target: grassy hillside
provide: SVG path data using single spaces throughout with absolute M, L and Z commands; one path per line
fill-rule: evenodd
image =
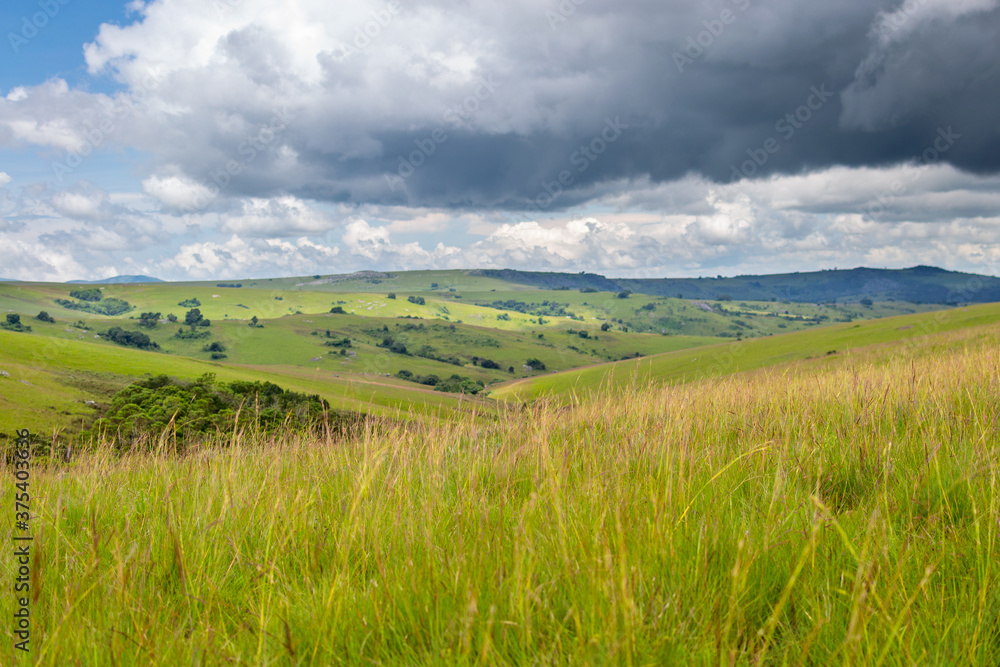
M 7 375 L 0 375 L 0 433 L 12 433 L 15 429 L 28 428 L 35 432 L 50 435 L 56 431 L 77 432 L 114 393 L 139 377 L 162 374 L 192 380 L 206 373 L 215 373 L 220 380 L 269 381 L 288 389 L 324 397 L 336 408 L 372 412 L 376 414 L 436 415 L 449 416 L 459 407 L 459 396 L 426 390 L 396 379 L 376 376 L 339 376 L 316 368 L 276 365 L 235 365 L 118 347 L 109 344 L 51 338 L 41 339 L 23 334 L 0 331 L 0 369 Z M 477 399 L 464 397 L 466 402 Z
M 916 336 L 917 315 L 858 333 L 877 345 L 846 352 L 851 324 L 832 329 L 844 344 L 837 355 L 675 387 L 617 386 L 564 408 L 550 403 L 507 409 L 499 420 L 465 419 L 426 425 L 388 424 L 347 440 L 233 441 L 175 457 L 165 452 L 119 458 L 104 450 L 84 454 L 70 466 L 32 470 L 33 663 L 40 665 L 113 664 L 336 664 L 997 664 L 1000 660 L 1000 538 L 1000 444 L 995 426 L 1000 415 L 1000 347 L 995 308 L 971 309 L 939 324 L 941 333 Z M 5 624 L 0 663 L 14 664 L 10 624 Z M 0 577 L 13 581 L 14 558 L 0 559 Z M 909 344 L 891 344 L 891 331 L 910 332 Z M 777 337 L 745 343 L 749 360 L 754 345 L 781 342 Z M 66 349 L 104 350 L 93 343 L 71 343 Z M 0 461 L 0 474 L 11 479 L 10 465 Z
M 218 282 L 100 284 L 0 283 L 0 316 L 18 315 L 31 332 L 0 331 L 0 370 L 9 376 L 0 375 L 0 433 L 8 433 L 20 424 L 47 431 L 78 431 L 116 391 L 138 376 L 162 373 L 191 380 L 205 372 L 216 372 L 222 378 L 264 378 L 289 389 L 319 393 L 336 407 L 366 411 L 409 410 L 425 414 L 457 407 L 459 398 L 444 391 L 481 391 L 502 384 L 618 360 L 683 351 L 717 343 L 813 329 L 882 317 L 926 311 L 934 307 L 887 300 L 866 305 L 687 299 L 611 292 L 541 289 L 467 271 L 424 271 Z M 534 386 L 496 391 L 497 397 L 533 395 L 552 387 L 568 388 L 566 376 L 555 375 Z M 131 336 L 147 337 L 155 353 L 123 347 L 108 339 L 111 328 L 120 327 Z M 183 320 L 194 306 L 212 323 L 192 339 Z M 115 300 L 128 303 L 131 309 L 113 316 L 87 311 Z M 142 313 L 158 313 L 160 318 L 141 327 Z M 585 370 L 584 386 L 604 371 Z M 92 290 L 91 301 L 71 296 L 79 290 Z M 816 342 L 823 350 L 847 344 Z M 796 338 L 775 344 L 799 346 Z M 43 310 L 55 321 L 36 319 Z
M 677 383 L 818 357 L 832 357 L 852 349 L 873 345 L 910 346 L 930 334 L 979 326 L 995 328 L 1000 321 L 1000 304 L 985 304 L 964 308 L 888 318 L 852 324 L 839 324 L 808 331 L 709 346 L 659 355 L 647 358 L 600 365 L 507 383 L 491 390 L 491 397 L 507 400 L 523 400 L 551 394 L 567 401 L 574 396 L 599 391 L 605 386 L 620 387 L 632 384 L 643 385 L 650 383 Z
M 690 299 L 716 299 L 722 296 L 743 300 L 810 302 L 830 302 L 856 303 L 861 299 L 884 300 L 891 299 L 923 303 L 979 303 L 1000 301 L 1000 278 L 949 271 L 927 265 L 897 270 L 862 268 L 783 274 L 724 277 L 641 279 L 611 279 L 595 274 L 569 274 L 504 270 L 480 270 L 477 275 L 548 289 L 560 288 L 569 289 L 591 288 L 601 291 L 627 291 L 660 296 L 682 295 Z

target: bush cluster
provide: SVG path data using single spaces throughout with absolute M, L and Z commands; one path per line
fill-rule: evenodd
M 161 347 L 155 342 L 151 341 L 148 335 L 141 332 L 124 330 L 120 327 L 113 327 L 100 334 L 106 339 L 119 345 L 127 347 L 132 347 L 143 350 L 157 350 Z
M 337 426 L 345 424 L 357 415 L 331 412 L 328 402 L 318 396 L 292 392 L 272 383 L 240 381 L 216 384 L 214 374 L 207 374 L 193 382 L 185 382 L 162 375 L 135 383 L 118 392 L 112 399 L 107 411 L 82 435 L 92 438 L 107 438 L 120 447 L 144 437 L 156 437 L 168 430 L 180 445 L 199 436 L 232 433 L 236 428 L 260 431 L 265 433 L 326 425 Z

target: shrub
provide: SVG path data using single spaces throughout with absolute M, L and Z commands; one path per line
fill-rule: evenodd
M 84 436 L 109 438 L 120 448 L 144 436 L 157 436 L 170 426 L 179 445 L 206 434 L 231 433 L 235 429 L 249 429 L 266 433 L 316 427 L 324 425 L 341 429 L 358 420 L 357 413 L 331 412 L 329 404 L 317 395 L 307 395 L 289 391 L 271 383 L 239 381 L 228 383 L 216 383 L 214 375 L 208 373 L 194 382 L 182 382 L 162 375 L 132 384 L 115 395 L 105 415 L 94 423 Z
M 147 312 L 141 314 L 139 320 L 138 324 L 143 327 L 152 328 L 158 324 L 162 314 L 158 312 Z
M 381 343 L 377 344 L 377 346 L 382 348 L 387 349 L 391 352 L 404 355 L 408 354 L 406 346 L 401 342 L 396 340 L 390 336 L 386 336 Z
M 346 312 L 343 308 L 342 306 L 334 306 L 329 312 L 332 314 L 346 314 Z
M 108 298 L 98 302 L 91 302 L 71 301 L 64 299 L 55 299 L 56 303 L 61 306 L 68 309 L 77 310 L 108 316 L 116 316 L 129 312 L 135 308 L 127 302 L 116 298 Z
M 226 347 L 219 342 L 215 341 L 210 344 L 203 345 L 202 351 L 207 352 L 211 352 L 220 353 L 225 351 Z
M 418 305 L 422 306 L 426 304 L 424 297 L 416 296 L 408 296 L 408 302 Z
M 530 358 L 526 361 L 525 365 L 531 367 L 532 370 L 546 370 L 546 365 L 538 359 L 534 358 Z
M 396 294 L 394 293 L 389 293 L 387 296 L 388 299 L 396 300 Z
M 122 346 L 135 348 L 145 350 L 156 350 L 160 349 L 158 344 L 152 341 L 149 336 L 141 332 L 124 330 L 120 327 L 113 327 L 101 334 L 105 338 L 110 341 Z
M 87 288 L 85 289 L 78 289 L 70 292 L 70 297 L 89 302 L 98 302 L 102 300 L 102 291 L 98 288 Z
M 178 303 L 179 306 L 187 308 L 193 308 L 200 307 L 201 303 L 197 298 L 191 298 L 186 300 L 185 300 Z
M 55 321 L 47 311 L 40 311 L 36 317 L 39 321 L 51 323 L 54 323 Z
M 190 340 L 206 338 L 212 334 L 208 331 L 200 331 L 193 329 L 189 330 L 183 328 L 179 328 L 177 333 L 174 336 L 174 338 L 185 340 Z
M 193 329 L 197 327 L 207 327 L 211 325 L 210 320 L 204 318 L 198 308 L 193 308 L 186 313 L 185 318 L 185 323 Z
M 20 315 L 15 313 L 8 313 L 6 316 L 6 321 L 0 324 L 0 328 L 11 331 L 20 332 L 30 332 L 32 327 L 22 324 L 20 320 Z

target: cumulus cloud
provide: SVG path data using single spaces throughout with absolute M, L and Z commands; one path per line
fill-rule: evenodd
M 69 218 L 95 219 L 107 216 L 109 205 L 107 193 L 102 191 L 88 193 L 65 191 L 54 193 L 52 200 L 52 204 L 59 213 Z
M 10 189 L 11 177 L 0 172 L 1 232 L 21 246 L 68 253 L 89 273 L 128 265 L 175 276 L 329 271 L 328 262 L 351 269 L 486 266 L 596 270 L 617 274 L 844 264 L 868 261 L 930 263 L 936 258 L 966 268 L 986 255 L 1000 191 L 1000 68 L 1000 0 L 792 2 L 589 0 L 553 22 L 552 6 L 526 0 L 359 2 L 156 0 L 132 3 L 126 23 L 104 26 L 82 52 L 94 87 L 59 79 L 12 88 L 0 101 L 0 146 L 35 154 L 43 170 L 53 170 L 54 182 Z M 76 165 L 103 151 L 129 150 L 143 192 L 109 195 L 110 185 L 80 183 Z M 725 9 L 735 17 L 722 30 L 706 31 Z M 940 148 L 942 132 L 955 140 Z
M 311 274 L 317 271 L 332 272 L 338 269 L 334 263 L 340 249 L 317 244 L 306 238 L 299 238 L 294 243 L 278 239 L 244 239 L 235 235 L 223 242 L 200 242 L 183 245 L 174 256 L 160 262 L 157 268 L 168 276 L 180 275 L 195 278 L 236 278 L 263 275 L 296 275 Z
M 103 26 L 84 54 L 91 73 L 116 78 L 128 88 L 117 96 L 86 93 L 58 80 L 16 89 L 0 102 L 0 143 L 80 150 L 109 113 L 116 125 L 108 140 L 153 154 L 146 190 L 175 207 L 189 201 L 230 163 L 237 172 L 226 177 L 226 197 L 266 197 L 284 194 L 325 201 L 440 207 L 523 207 L 564 170 L 573 174 L 553 208 L 572 206 L 600 195 L 598 185 L 618 179 L 672 181 L 694 171 L 720 182 L 776 132 L 774 124 L 803 106 L 813 85 L 838 93 L 758 169 L 756 176 L 836 165 L 882 165 L 918 155 L 940 126 L 953 125 L 977 138 L 958 145 L 943 160 L 966 169 L 994 172 L 1000 165 L 1000 131 L 992 121 L 1000 110 L 997 32 L 1000 16 L 996 0 L 912 0 L 892 9 L 862 0 L 806 5 L 784 1 L 772 6 L 717 0 L 701 3 L 590 0 L 554 29 L 542 5 L 491 0 L 457 9 L 450 0 L 401 3 L 394 12 L 381 0 L 346 3 L 300 0 L 279 7 L 265 0 L 246 0 L 234 5 L 193 0 L 161 0 L 141 5 L 132 24 Z M 736 18 L 679 72 L 674 60 L 726 8 Z M 598 157 L 581 153 L 616 116 L 629 128 Z M 143 98 L 123 120 L 116 119 L 123 98 L 140 89 Z M 260 135 L 276 117 L 286 118 L 280 130 Z M 873 143 L 870 131 L 884 133 Z
M 243 201 L 238 212 L 222 215 L 222 231 L 248 236 L 299 236 L 303 234 L 321 234 L 331 229 L 336 223 L 326 214 L 298 199 L 289 195 L 271 199 L 253 198 Z

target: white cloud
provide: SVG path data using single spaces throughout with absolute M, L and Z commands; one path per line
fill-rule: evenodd
M 102 211 L 109 203 L 107 193 L 102 191 L 87 193 L 62 191 L 55 194 L 52 199 L 53 206 L 61 215 L 71 218 L 95 219 L 101 217 Z
M 238 212 L 223 214 L 221 228 L 225 232 L 251 236 L 299 236 L 303 234 L 321 234 L 333 228 L 336 223 L 325 213 L 294 197 L 282 196 L 273 199 L 253 198 L 243 201 Z
M 213 194 L 210 189 L 206 186 L 181 176 L 150 176 L 142 182 L 143 191 L 158 200 L 171 209 L 184 210 L 194 210 L 202 207 L 205 202 L 211 201 Z
M 188 276 L 192 278 L 233 278 L 268 275 L 300 275 L 336 271 L 337 267 L 332 263 L 339 253 L 337 248 L 320 245 L 303 237 L 293 243 L 277 239 L 247 240 L 234 235 L 222 243 L 209 241 L 186 244 L 172 257 L 158 263 L 158 269 L 168 276 Z

